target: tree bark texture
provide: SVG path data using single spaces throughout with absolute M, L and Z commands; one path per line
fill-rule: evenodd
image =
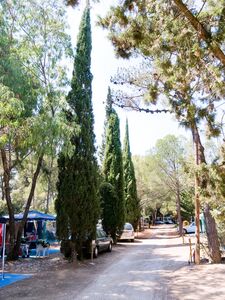
M 11 199 L 10 188 L 10 183 L 11 167 L 9 163 L 10 160 L 7 157 L 7 153 L 5 149 L 1 149 L 1 156 L 3 167 L 3 188 L 6 201 L 9 215 L 9 251 L 7 257 L 12 260 L 14 254 L 15 234 L 15 225 L 14 214 L 14 210 Z
M 220 257 L 221 262 L 220 250 L 217 232 L 216 225 L 215 221 L 212 215 L 211 216 L 209 205 L 208 207 L 208 213 L 204 213 L 205 221 L 208 225 L 208 230 L 206 230 L 207 238 L 209 246 L 209 251 L 212 261 L 218 262 Z M 199 188 L 206 188 L 207 184 L 207 178 L 201 178 L 196 172 L 195 177 L 195 212 L 196 234 L 196 240 L 195 257 L 195 261 L 197 264 L 200 263 L 200 216 L 199 218 L 200 210 L 200 201 Z M 204 148 L 202 145 L 198 129 L 195 123 L 192 129 L 193 141 L 195 146 L 196 164 L 197 165 L 204 163 L 206 164 L 206 161 L 204 153 Z
M 211 214 L 209 205 L 207 204 L 206 203 L 204 210 L 205 223 L 206 231 L 208 239 L 208 244 L 210 256 L 213 263 L 220 263 L 221 261 L 221 255 L 219 241 L 216 226 L 215 221 Z
M 196 264 L 200 264 L 200 199 L 199 194 L 200 180 L 198 175 L 196 172 L 195 177 L 195 221 L 196 229 L 195 236 L 196 234 L 195 252 L 195 262 Z
M 200 179 L 197 171 L 196 170 L 195 175 L 195 220 L 196 230 L 195 234 L 196 238 L 195 247 L 195 257 L 194 259 L 196 264 L 200 264 L 200 199 L 199 195 L 200 183 Z M 193 142 L 195 147 L 195 160 L 196 166 L 200 165 L 201 161 L 201 158 L 203 161 L 204 157 L 204 147 L 202 146 L 197 126 L 195 123 L 192 129 Z

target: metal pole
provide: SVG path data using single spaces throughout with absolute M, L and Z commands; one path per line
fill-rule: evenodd
M 6 224 L 2 224 L 2 230 L 3 228 L 2 233 L 3 246 L 2 257 L 2 280 L 4 280 L 4 275 L 5 259 L 5 250 L 6 234 Z

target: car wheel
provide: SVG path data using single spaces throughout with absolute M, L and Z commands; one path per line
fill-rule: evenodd
M 95 247 L 93 253 L 93 257 L 96 258 L 98 257 L 98 252 L 99 252 L 97 247 Z
M 183 234 L 187 234 L 187 230 L 185 229 L 183 229 Z
M 112 250 L 112 243 L 110 243 L 107 250 L 109 252 L 113 251 Z

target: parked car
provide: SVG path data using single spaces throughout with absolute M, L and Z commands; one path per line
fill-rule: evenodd
M 94 257 L 97 257 L 99 252 L 107 251 L 110 252 L 112 251 L 113 238 L 112 240 L 111 236 L 107 235 L 105 231 L 101 229 L 98 228 L 96 234 L 95 246 L 94 251 Z
M 144 229 L 146 229 L 150 228 L 150 222 L 149 218 L 145 218 L 144 221 Z
M 196 229 L 195 221 L 194 223 L 193 221 L 190 225 L 186 226 L 183 227 L 183 232 L 184 234 L 191 233 L 195 233 Z
M 106 251 L 111 252 L 112 250 L 113 239 L 109 236 L 106 233 L 101 227 L 100 229 L 97 225 L 96 234 L 96 238 L 93 242 L 92 246 L 93 250 L 93 257 L 96 258 L 100 252 Z M 91 254 L 91 247 L 90 242 L 89 244 L 87 240 L 87 243 L 84 243 L 83 246 L 83 253 L 90 256 Z
M 164 222 L 164 224 L 174 224 L 174 222 L 170 219 L 165 219 Z
M 160 225 L 165 223 L 161 220 L 155 220 L 154 224 L 156 225 Z
M 128 223 L 126 223 L 125 222 L 124 227 L 121 234 L 120 234 L 118 239 L 121 240 L 128 240 L 132 242 L 134 242 L 135 236 L 134 228 L 133 228 L 132 224 Z

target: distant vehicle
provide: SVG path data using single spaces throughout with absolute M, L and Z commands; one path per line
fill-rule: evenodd
M 164 224 L 174 224 L 174 222 L 170 219 L 166 219 L 165 221 L 164 219 Z
M 164 224 L 164 222 L 160 220 L 155 220 L 154 224 L 156 225 L 163 224 Z
M 144 228 L 147 229 L 149 228 L 149 222 L 150 222 L 149 218 L 145 218 L 144 221 Z
M 184 234 L 191 233 L 195 233 L 196 229 L 195 221 L 194 223 L 193 221 L 190 225 L 186 226 L 183 227 L 183 232 Z
M 134 229 L 132 225 L 133 224 L 127 223 L 126 224 L 125 222 L 124 227 L 120 236 L 119 235 L 119 240 L 128 240 L 132 242 L 134 242 L 135 236 Z

